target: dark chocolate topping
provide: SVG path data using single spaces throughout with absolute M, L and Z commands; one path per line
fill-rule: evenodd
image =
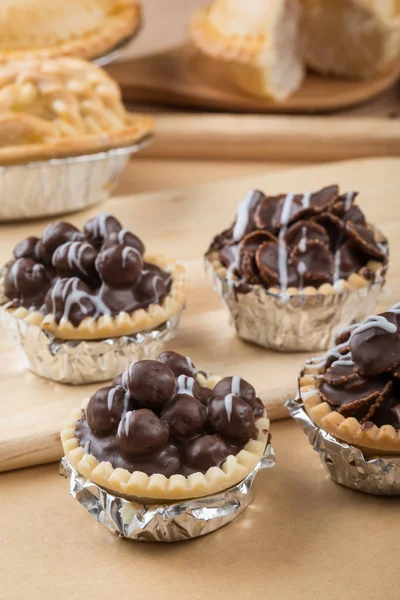
M 389 425 L 400 430 L 400 381 L 398 374 L 400 363 L 400 302 L 387 312 L 366 319 L 363 323 L 352 326 L 340 334 L 336 340 L 337 346 L 329 351 L 324 359 L 326 369 L 318 384 L 320 394 L 323 400 L 329 404 L 331 408 L 347 417 L 354 417 L 368 428 L 374 424 L 378 426 Z
M 263 416 L 264 408 L 253 387 L 240 377 L 228 377 L 220 381 L 212 390 L 201 387 L 195 367 L 190 359 L 174 352 L 163 352 L 157 361 L 147 360 L 133 363 L 126 372 L 115 379 L 112 386 L 101 388 L 91 397 L 83 417 L 77 424 L 76 434 L 80 444 L 100 461 L 109 461 L 116 468 L 120 467 L 131 471 L 142 471 L 148 475 L 160 473 L 168 477 L 176 473 L 187 475 L 197 471 L 206 472 L 209 467 L 221 465 L 230 454 L 236 455 L 250 439 L 257 439 L 256 419 Z
M 122 312 L 130 313 L 154 303 L 161 304 L 169 292 L 172 276 L 155 265 L 143 261 L 144 245 L 134 234 L 122 228 L 121 224 L 111 215 L 104 214 L 94 217 L 85 223 L 83 233 L 69 223 L 57 222 L 50 224 L 45 230 L 41 239 L 30 237 L 19 243 L 14 250 L 15 259 L 5 266 L 5 294 L 14 307 L 23 306 L 30 310 L 37 310 L 44 314 L 53 313 L 57 322 L 64 318 L 77 326 L 87 317 L 114 316 Z
M 376 260 L 386 267 L 388 259 L 387 241 L 377 241 L 375 232 L 366 222 L 360 207 L 354 205 L 355 191 L 340 196 L 338 186 L 333 185 L 314 193 L 267 196 L 258 191 L 251 192 L 238 207 L 236 220 L 232 227 L 215 237 L 208 252 L 217 251 L 221 262 L 238 280 L 236 284 L 244 292 L 246 284 L 260 284 L 266 288 L 279 287 L 283 294 L 290 287 L 301 289 L 309 285 L 317 287 L 325 283 L 334 284 L 340 280 L 348 278 L 352 273 L 361 272 L 369 280 L 375 280 L 375 272 L 365 268 L 369 260 Z

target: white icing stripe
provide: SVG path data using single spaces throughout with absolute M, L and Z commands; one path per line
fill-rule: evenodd
M 279 274 L 281 293 L 285 293 L 288 286 L 288 259 L 286 242 L 287 226 L 290 219 L 292 205 L 295 194 L 291 193 L 286 196 L 283 205 L 280 220 L 282 225 L 278 240 L 278 262 Z
M 160 280 L 162 282 L 161 276 L 155 275 L 152 280 L 152 287 L 155 298 L 155 303 L 159 304 L 162 295 L 163 289 L 159 292 L 157 290 L 157 284 Z
M 239 376 L 234 376 L 232 377 L 231 388 L 231 393 L 237 396 L 240 396 L 240 391 L 241 377 Z
M 113 402 L 115 395 L 118 390 L 118 387 L 115 387 L 110 390 L 109 391 L 107 397 L 107 407 L 110 412 L 112 410 Z
M 94 233 L 95 237 L 99 237 L 103 238 L 105 237 L 107 232 L 106 225 L 107 219 L 112 216 L 108 213 L 99 213 L 101 214 L 97 215 L 97 220 L 95 221 L 96 225 L 94 229 Z
M 230 266 L 228 267 L 227 272 L 227 277 L 230 278 L 239 267 L 239 245 L 233 245 L 235 246 L 231 246 L 232 251 L 234 255 L 234 259 Z
M 185 357 L 187 363 L 190 370 L 193 375 L 197 374 L 197 370 L 193 365 L 191 358 L 188 356 Z
M 309 208 L 310 204 L 310 201 L 312 194 L 311 192 L 305 192 L 303 195 L 301 203 L 303 208 Z
M 396 303 L 390 310 L 390 312 L 393 312 L 395 314 L 400 314 L 400 302 L 398 303 Z
M 393 334 L 397 332 L 397 327 L 394 323 L 390 323 L 383 315 L 374 315 L 369 317 L 361 324 L 357 328 L 352 331 L 350 338 L 350 342 L 354 337 L 354 336 L 375 327 L 380 329 L 386 332 L 386 333 Z
M 297 266 L 297 271 L 299 275 L 300 279 L 299 285 L 299 289 L 302 290 L 304 286 L 304 275 L 307 269 L 306 265 L 304 261 L 299 261 L 298 265 Z
M 66 255 L 68 265 L 70 269 L 76 268 L 85 275 L 88 275 L 87 271 L 83 268 L 82 262 L 83 254 L 87 248 L 92 248 L 88 243 L 76 242 L 67 242 L 68 245 L 67 256 Z
M 126 413 L 128 408 L 130 397 L 130 395 L 128 391 L 127 391 L 124 396 L 124 404 L 123 402 L 124 408 L 123 406 L 124 413 Z
M 306 226 L 303 226 L 302 229 L 302 236 L 299 242 L 298 247 L 301 253 L 303 253 L 306 251 L 307 237 L 307 231 Z
M 22 259 L 20 258 L 15 261 L 15 262 L 12 266 L 9 272 L 12 278 L 14 289 L 18 292 L 20 291 L 19 288 L 17 281 L 18 268 L 20 263 Z
M 129 371 L 127 370 L 123 372 L 121 378 L 121 385 L 126 391 L 127 387 Z
M 233 239 L 238 242 L 243 236 L 245 232 L 248 225 L 251 205 L 254 195 L 257 191 L 253 190 L 247 194 L 245 199 L 238 205 L 236 219 L 233 231 Z
M 187 394 L 193 396 L 193 390 L 195 382 L 195 381 L 192 377 L 188 377 L 184 375 L 180 375 L 177 380 L 178 386 L 177 394 Z
M 353 199 L 354 199 L 355 193 L 353 190 L 350 190 L 350 191 L 346 193 L 344 204 L 344 209 L 346 213 L 351 208 Z
M 127 259 L 130 254 L 135 253 L 140 259 L 140 254 L 137 249 L 132 247 L 127 246 L 123 248 L 122 253 L 122 264 L 123 268 L 125 268 Z
M 224 399 L 225 408 L 227 415 L 228 422 L 232 421 L 231 420 L 232 412 L 232 405 L 233 393 L 226 395 Z
M 130 418 L 133 412 L 134 411 L 128 411 L 125 416 L 125 435 L 128 436 L 129 434 L 129 432 Z
M 335 252 L 334 261 L 334 269 L 333 284 L 334 284 L 339 280 L 340 276 L 340 270 L 341 254 L 341 250 L 339 249 Z
M 126 228 L 124 228 L 119 231 L 117 236 L 118 242 L 118 243 L 122 244 L 126 243 L 124 242 L 125 238 L 125 234 L 129 232 Z

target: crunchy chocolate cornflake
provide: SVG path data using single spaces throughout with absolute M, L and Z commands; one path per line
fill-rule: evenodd
M 355 417 L 367 430 L 374 424 L 378 426 L 391 425 L 396 429 L 400 428 L 400 302 L 385 313 L 368 317 L 363 323 L 351 326 L 336 338 L 336 347 L 329 351 L 325 360 L 326 369 L 318 384 L 319 392 L 323 400 L 329 404 L 331 408 L 346 417 Z
M 318 287 L 325 283 L 334 284 L 341 280 L 347 280 L 351 274 L 361 272 L 368 280 L 375 275 L 366 268 L 370 260 L 381 262 L 386 268 L 388 257 L 388 245 L 385 239 L 377 239 L 377 234 L 367 222 L 360 208 L 354 204 L 357 193 L 352 191 L 340 195 L 338 185 L 331 185 L 315 193 L 267 195 L 258 190 L 252 191 L 238 207 L 236 219 L 232 226 L 214 238 L 209 251 L 217 251 L 221 262 L 228 270 L 228 274 L 234 275 L 242 282 L 248 284 L 259 284 L 266 288 L 279 287 L 283 294 L 290 287 L 301 289 L 308 286 Z

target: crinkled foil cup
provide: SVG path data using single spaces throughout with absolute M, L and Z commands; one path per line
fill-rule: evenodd
M 16 318 L 5 309 L 0 306 L 0 319 L 10 338 L 21 354 L 27 368 L 40 376 L 57 382 L 69 384 L 82 384 L 98 382 L 112 379 L 126 369 L 133 360 L 153 359 L 160 354 L 166 341 L 173 339 L 177 332 L 181 316 L 182 310 L 166 322 L 153 330 L 132 335 L 106 339 L 85 341 L 77 340 L 59 340 L 38 326 Z
M 229 310 L 232 324 L 241 338 L 267 348 L 279 351 L 308 351 L 315 352 L 325 350 L 331 346 L 337 333 L 352 323 L 360 321 L 367 315 L 373 313 L 384 284 L 383 279 L 362 288 L 340 293 L 290 296 L 286 299 L 271 293 L 259 286 L 252 286 L 249 292 L 243 294 L 233 280 L 223 277 L 215 271 L 210 261 L 206 258 L 205 267 L 215 290 L 223 300 Z
M 306 412 L 300 399 L 287 401 L 286 405 L 292 418 L 296 420 L 306 434 L 313 448 L 319 455 L 322 463 L 330 477 L 336 482 L 351 489 L 375 495 L 396 496 L 400 495 L 400 457 L 383 456 L 366 459 L 361 450 L 338 439 L 315 425 Z
M 258 470 L 273 467 L 275 463 L 274 453 L 271 445 L 268 445 L 264 455 L 257 467 L 241 482 L 233 487 L 211 496 L 167 504 L 142 504 L 113 495 L 77 472 L 64 457 L 61 462 L 60 473 L 69 478 L 70 495 L 85 507 L 95 520 L 104 525 L 112 532 L 122 537 L 137 541 L 156 542 L 174 542 L 192 539 L 213 532 L 234 520 L 246 509 L 252 498 L 252 486 Z
M 82 210 L 107 199 L 118 182 L 119 177 L 129 160 L 129 156 L 133 153 L 148 145 L 152 138 L 150 134 L 137 143 L 128 147 L 115 149 L 95 154 L 55 159 L 18 165 L 0 166 L 0 221 L 35 218 Z

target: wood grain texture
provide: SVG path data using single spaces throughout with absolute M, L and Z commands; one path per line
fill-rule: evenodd
M 345 188 L 360 189 L 360 204 L 370 220 L 380 226 L 390 240 L 391 266 L 389 270 L 388 293 L 382 300 L 382 309 L 400 298 L 400 206 L 398 192 L 400 159 L 375 159 L 337 163 L 270 174 L 260 173 L 249 178 L 166 192 L 112 198 L 101 208 L 112 212 L 143 239 L 149 249 L 161 250 L 183 261 L 190 275 L 190 294 L 178 338 L 169 346 L 191 356 L 198 366 L 222 375 L 239 374 L 253 383 L 270 410 L 272 418 L 284 417 L 283 403 L 296 392 L 297 375 L 305 358 L 305 354 L 278 354 L 253 346 L 238 339 L 228 324 L 228 316 L 204 274 L 202 256 L 212 236 L 232 221 L 237 203 L 250 188 L 258 187 L 271 193 L 292 190 L 314 189 L 336 181 Z M 45 381 L 25 371 L 7 338 L 2 333 L 0 340 L 0 471 L 57 460 L 62 454 L 57 431 L 71 409 L 99 386 L 69 387 Z M 40 235 L 47 221 L 38 221 L 34 223 L 0 227 L 0 262 L 4 263 L 10 256 L 12 247 L 26 235 Z M 73 216 L 71 221 L 78 225 L 99 209 Z
M 163 113 L 156 116 L 156 134 L 155 142 L 143 151 L 143 156 L 155 158 L 166 158 L 244 160 L 318 161 L 339 160 L 379 156 L 400 156 L 400 119 L 385 119 L 381 117 L 317 117 L 248 115 L 168 114 Z
M 350 81 L 308 74 L 301 88 L 284 102 L 278 103 L 266 98 L 259 98 L 248 96 L 239 90 L 226 78 L 224 66 L 198 54 L 191 45 L 182 45 L 165 51 L 113 64 L 107 67 L 108 72 L 121 85 L 124 101 L 142 102 L 195 108 L 242 112 L 281 113 L 312 113 L 336 111 L 362 103 L 384 91 L 394 84 L 399 75 L 399 65 L 390 71 L 373 80 L 359 81 Z

